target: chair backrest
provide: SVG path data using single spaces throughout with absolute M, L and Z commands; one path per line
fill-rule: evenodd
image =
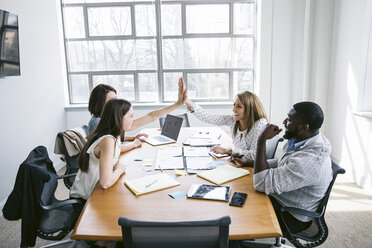
M 309 229 L 299 233 L 291 233 L 286 230 L 287 233 L 284 235 L 295 247 L 300 248 L 315 247 L 320 245 L 324 243 L 328 236 L 328 228 L 324 218 L 326 208 L 329 198 L 331 192 L 336 179 L 338 174 L 344 174 L 345 170 L 338 165 L 332 161 L 332 165 L 333 177 L 329 185 L 325 195 L 321 201 L 318 207 L 317 213 L 315 213 L 318 217 L 313 219 L 313 222 Z
M 184 119 L 182 125 L 182 127 L 190 127 L 190 124 L 187 113 L 185 113 L 180 115 L 176 115 L 174 116 L 180 117 Z M 164 128 L 163 127 L 165 120 L 166 117 L 161 117 L 160 119 L 159 117 L 159 122 L 160 128 Z
M 324 206 L 324 212 L 327 205 L 329 198 L 331 192 L 336 179 L 338 174 L 344 174 L 345 172 L 346 171 L 333 161 L 332 162 L 332 166 L 333 176 L 332 180 L 329 185 L 325 195 L 321 201 L 318 208 L 318 211 L 322 211 L 322 210 Z
M 57 174 L 51 170 L 45 169 L 43 171 L 50 176 L 50 179 L 44 184 L 40 200 L 40 203 L 45 206 L 49 205 L 55 202 L 56 200 L 55 196 L 55 192 L 57 188 L 58 184 Z
M 71 199 L 59 200 L 55 198 L 55 194 L 58 184 L 58 176 L 55 171 L 51 168 L 47 167 L 41 167 L 36 168 L 49 176 L 49 180 L 44 183 L 39 203 L 41 208 L 40 215 L 40 219 L 37 225 L 37 236 L 44 239 L 49 240 L 60 240 L 67 236 L 68 233 L 73 229 L 82 209 L 83 205 L 78 199 Z
M 273 137 L 273 138 L 266 141 L 266 159 L 272 159 L 276 156 L 275 155 L 277 149 L 278 143 L 283 141 L 284 139 L 277 135 Z
M 193 248 L 218 248 L 228 247 L 229 227 L 231 220 L 229 216 L 225 216 L 217 219 L 200 221 L 176 222 L 151 222 L 134 220 L 124 217 L 120 217 L 118 222 L 122 229 L 124 247 L 129 248 L 135 247 L 138 248 L 150 247 L 155 248 L 171 248 L 175 247 L 180 248 L 184 248 L 188 247 Z
M 79 169 L 78 163 L 78 159 L 80 152 L 74 155 L 70 155 L 68 152 L 67 145 L 64 138 L 62 133 L 57 133 L 57 137 L 62 145 L 61 150 L 62 148 L 62 153 L 65 159 L 66 163 L 66 168 L 65 175 L 75 173 L 77 173 Z M 75 177 L 67 177 L 63 179 L 64 181 L 65 186 L 69 189 L 70 189 L 74 182 Z M 88 126 L 84 124 L 81 128 L 84 132 L 85 133 L 81 133 L 85 139 L 88 132 Z M 84 142 L 81 140 L 79 140 L 79 142 Z

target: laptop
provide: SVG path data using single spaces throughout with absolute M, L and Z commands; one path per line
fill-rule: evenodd
M 152 136 L 149 137 L 144 141 L 150 144 L 155 146 L 160 145 L 172 143 L 176 142 L 182 125 L 183 119 L 183 118 L 171 115 L 168 114 L 165 119 L 161 134 L 160 135 Z

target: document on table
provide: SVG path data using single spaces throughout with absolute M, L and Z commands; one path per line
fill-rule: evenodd
M 189 137 L 189 138 L 184 141 L 183 143 L 184 145 L 188 145 L 194 147 L 208 147 L 221 144 L 219 143 L 221 142 L 217 139 L 206 139 L 208 138 L 202 139 Z
M 187 169 L 210 169 L 210 163 L 214 161 L 210 156 L 206 157 L 186 157 L 186 165 Z
M 181 184 L 178 182 L 173 178 L 167 174 L 163 173 L 161 173 L 159 174 L 150 175 L 134 179 L 126 180 L 125 179 L 124 184 L 136 195 L 140 195 L 168 188 L 179 185 Z
M 159 153 L 155 164 L 155 169 L 184 169 L 184 165 L 183 158 L 182 156 L 177 157 L 165 156 L 159 156 Z
M 183 146 L 184 150 L 183 156 L 188 157 L 209 157 L 209 149 L 205 147 L 184 147 Z
M 222 166 L 211 170 L 199 172 L 197 175 L 198 176 L 209 181 L 218 185 L 224 184 L 225 183 L 231 181 L 249 174 L 249 171 L 241 168 L 237 168 L 232 166 L 227 165 L 229 166 Z
M 182 147 L 180 146 L 162 146 L 164 147 L 159 147 L 157 155 L 157 157 L 173 157 L 182 156 Z

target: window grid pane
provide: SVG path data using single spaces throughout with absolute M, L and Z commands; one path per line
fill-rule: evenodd
M 99 36 L 130 35 L 132 34 L 131 27 L 131 16 L 130 11 L 131 11 L 129 7 L 106 7 L 100 8 L 94 7 L 96 8 L 88 8 L 88 16 L 89 24 L 88 22 L 89 30 L 89 36 Z
M 61 0 L 62 4 L 67 65 L 70 95 L 70 103 L 88 103 L 89 93 L 99 82 L 112 85 L 119 92 L 117 96 L 136 102 L 170 102 L 176 100 L 178 77 L 184 76 L 186 84 L 189 89 L 189 97 L 196 101 L 231 101 L 238 92 L 246 90 L 253 90 L 255 63 L 255 33 L 256 5 L 254 1 L 220 0 L 197 3 L 184 1 L 153 1 L 135 0 L 129 1 L 117 0 Z

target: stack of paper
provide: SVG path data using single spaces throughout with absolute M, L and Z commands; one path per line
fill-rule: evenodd
M 161 174 L 150 175 L 135 179 L 127 180 L 124 181 L 124 183 L 135 195 L 139 195 L 147 193 L 164 189 L 179 185 L 181 184 L 178 182 L 173 178 L 167 174 L 163 173 L 159 173 Z
M 218 185 L 231 181 L 249 174 L 249 171 L 241 168 L 237 168 L 232 166 L 221 166 L 223 167 L 218 167 L 215 169 L 207 171 L 204 171 L 197 174 L 198 176 Z
M 189 138 L 182 143 L 185 145 L 187 145 L 195 147 L 200 147 L 205 146 L 209 147 L 211 146 L 220 145 L 220 141 L 217 139 L 202 139 L 189 137 Z
M 221 136 L 222 135 L 217 133 L 203 132 L 199 132 L 195 133 L 186 139 L 183 143 L 185 145 L 194 146 L 196 147 L 201 146 L 210 146 L 219 145 L 220 143 L 219 139 Z

